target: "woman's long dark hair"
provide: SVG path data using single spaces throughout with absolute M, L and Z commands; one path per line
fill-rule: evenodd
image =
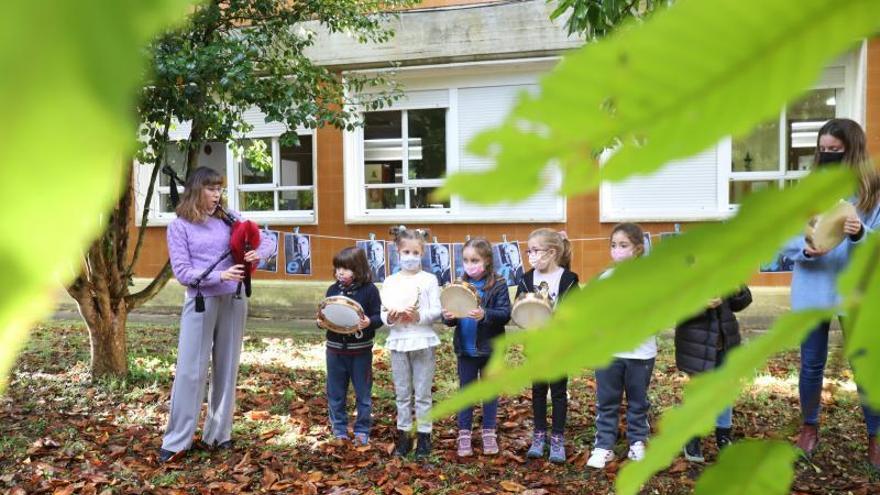
M 814 163 L 819 163 L 819 140 L 824 135 L 830 135 L 844 143 L 844 154 L 842 162 L 857 172 L 859 183 L 859 190 L 857 208 L 863 212 L 870 212 L 880 201 L 880 176 L 870 161 L 867 153 L 866 136 L 861 126 L 853 120 L 842 118 L 830 119 L 823 125 L 818 134 Z

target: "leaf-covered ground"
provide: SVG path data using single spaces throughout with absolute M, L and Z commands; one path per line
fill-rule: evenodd
M 406 495 L 417 493 L 610 493 L 618 465 L 603 472 L 585 472 L 585 460 L 594 434 L 595 386 L 591 372 L 571 379 L 568 442 L 570 457 L 564 467 L 525 459 L 531 421 L 529 392 L 502 399 L 499 414 L 501 454 L 493 457 L 479 456 L 479 441 L 475 442 L 476 457 L 459 462 L 454 453 L 455 423 L 450 417 L 435 426 L 435 455 L 425 464 L 395 459 L 390 454 L 394 429 L 393 393 L 387 352 L 377 345 L 374 358 L 374 427 L 371 445 L 362 449 L 330 440 L 327 424 L 322 336 L 313 330 L 248 329 L 242 360 L 234 434 L 235 448 L 229 451 L 196 450 L 175 465 L 157 465 L 155 458 L 165 423 L 176 347 L 176 327 L 133 325 L 129 328 L 131 377 L 126 381 L 91 382 L 88 372 L 88 338 L 80 324 L 53 322 L 38 327 L 15 369 L 6 397 L 0 397 L 0 489 L 13 493 L 267 493 L 342 494 L 379 493 Z M 824 396 L 823 442 L 812 464 L 799 463 L 793 493 L 880 493 L 880 485 L 865 461 L 864 427 L 851 375 L 837 348 L 831 355 Z M 776 356 L 738 401 L 734 419 L 738 436 L 787 439 L 794 435 L 798 422 L 797 397 L 797 353 L 790 351 Z M 684 377 L 673 368 L 671 342 L 663 338 L 651 392 L 654 419 L 679 399 Z M 689 493 L 700 470 L 680 459 L 646 486 L 645 493 L 668 494 Z M 445 331 L 435 383 L 435 398 L 445 397 L 458 387 L 449 333 Z M 709 460 L 716 458 L 713 440 L 704 442 Z M 623 442 L 617 454 L 626 455 Z

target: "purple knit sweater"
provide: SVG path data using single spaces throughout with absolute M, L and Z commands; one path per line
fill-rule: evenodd
M 178 281 L 187 287 L 187 297 L 194 297 L 197 290 L 188 286 L 224 253 L 229 249 L 230 227 L 220 219 L 210 217 L 202 223 L 193 223 L 180 218 L 173 220 L 167 229 L 167 244 L 173 272 Z M 207 296 L 216 296 L 234 293 L 238 282 L 221 280 L 220 274 L 233 265 L 231 256 L 226 256 L 200 284 L 202 295 Z M 261 231 L 261 242 L 257 250 L 261 260 L 275 253 L 276 245 L 273 238 Z M 240 213 L 229 211 L 234 217 L 241 218 Z

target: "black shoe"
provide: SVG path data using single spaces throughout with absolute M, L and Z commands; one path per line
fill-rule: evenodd
M 430 433 L 423 433 L 419 432 L 417 436 L 417 443 L 415 455 L 416 459 L 422 459 L 427 458 L 431 451 L 431 444 Z
M 705 459 L 702 453 L 702 439 L 699 437 L 694 437 L 685 445 L 684 450 L 684 455 L 685 459 L 691 462 L 705 462 Z
M 716 444 L 719 452 L 723 449 L 734 442 L 731 435 L 731 428 L 716 428 L 715 432 Z
M 215 449 L 218 450 L 225 450 L 232 449 L 233 447 L 233 442 L 231 439 L 226 441 L 216 444 Z
M 412 448 L 412 439 L 408 431 L 404 430 L 398 430 L 398 434 L 396 443 L 395 452 L 397 456 L 404 457 L 409 453 Z
M 160 447 L 159 452 L 158 459 L 160 463 L 166 463 L 171 461 L 178 453 L 174 452 L 161 448 Z

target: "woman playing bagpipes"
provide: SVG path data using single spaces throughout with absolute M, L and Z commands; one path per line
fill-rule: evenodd
M 223 177 L 211 168 L 198 167 L 184 183 L 184 192 L 176 208 L 177 218 L 167 227 L 167 243 L 173 273 L 179 282 L 188 287 L 181 317 L 176 372 L 171 393 L 170 415 L 158 457 L 161 462 L 179 459 L 191 447 L 204 397 L 209 361 L 212 367 L 211 381 L 208 393 L 208 411 L 202 434 L 202 443 L 219 448 L 231 448 L 231 434 L 235 400 L 235 390 L 247 310 L 247 298 L 240 295 L 242 283 L 250 296 L 250 274 L 261 258 L 271 256 L 276 248 L 274 240 L 263 232 L 252 222 L 240 221 L 237 213 L 226 213 L 221 204 Z M 172 178 L 172 202 L 176 203 L 176 176 L 166 171 Z

